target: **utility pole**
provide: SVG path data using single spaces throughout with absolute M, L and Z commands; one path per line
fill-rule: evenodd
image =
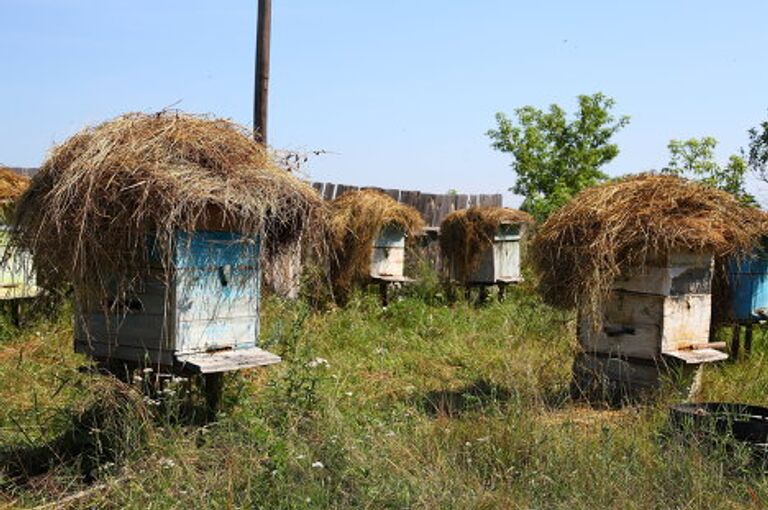
M 258 0 L 257 39 L 255 74 L 255 85 L 253 125 L 254 137 L 256 141 L 266 146 L 267 140 L 268 96 L 268 91 L 270 56 L 271 18 L 271 0 Z

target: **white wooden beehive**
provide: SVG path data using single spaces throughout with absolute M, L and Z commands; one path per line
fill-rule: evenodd
M 0 232 L 0 300 L 33 298 L 39 295 L 41 291 L 37 284 L 32 257 L 29 252 L 9 248 L 9 234 L 6 226 L 1 225 Z
M 177 232 L 174 251 L 174 268 L 170 278 L 152 277 L 146 279 L 138 292 L 130 297 L 115 297 L 106 303 L 79 303 L 75 331 L 76 350 L 100 359 L 121 360 L 141 364 L 155 364 L 205 373 L 272 364 L 280 361 L 279 357 L 258 348 L 260 286 L 259 239 L 246 238 L 237 233 L 203 231 L 191 233 Z M 114 312 L 105 315 L 105 307 L 110 307 Z
M 393 281 L 400 281 L 405 279 L 404 274 L 405 250 L 405 233 L 401 226 L 395 225 L 386 225 L 381 230 L 378 237 L 374 240 L 370 268 L 370 274 L 372 278 Z
M 596 332 L 587 317 L 581 317 L 579 323 L 579 341 L 586 352 L 631 358 L 660 361 L 663 356 L 670 356 L 692 364 L 726 359 L 727 355 L 710 348 L 696 348 L 708 343 L 711 315 L 711 286 L 713 267 L 713 255 L 680 251 L 650 261 L 633 275 L 615 280 L 611 296 L 604 305 L 602 327 Z
M 477 266 L 470 274 L 467 283 L 490 284 L 522 282 L 522 277 L 520 265 L 521 253 L 521 240 L 525 233 L 526 223 L 502 223 L 493 239 L 493 244 L 486 249 L 479 257 L 479 262 Z M 453 279 L 459 279 L 454 271 Z

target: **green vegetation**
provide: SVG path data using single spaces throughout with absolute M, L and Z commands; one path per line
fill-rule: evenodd
M 578 96 L 578 110 L 573 119 L 568 119 L 563 108 L 553 103 L 547 112 L 529 105 L 515 110 L 516 122 L 503 113 L 496 113 L 497 129 L 488 130 L 487 134 L 492 140 L 492 147 L 513 157 L 512 167 L 518 176 L 512 191 L 525 197 L 521 210 L 531 213 L 538 221 L 543 220 L 581 190 L 599 183 L 608 177 L 601 169 L 619 154 L 619 147 L 611 141 L 614 135 L 630 121 L 628 116 L 615 118 L 611 112 L 615 104 L 614 100 L 601 93 Z
M 140 400 L 156 415 L 151 424 L 143 423 L 142 413 L 124 413 L 125 428 L 90 431 L 119 437 L 106 443 L 114 452 L 90 448 L 90 463 L 72 456 L 54 460 L 52 469 L 23 481 L 0 480 L 0 506 L 28 507 L 67 498 L 69 508 L 308 508 L 457 508 L 627 508 L 764 508 L 768 497 L 768 481 L 750 465 L 745 452 L 724 447 L 707 450 L 675 441 L 668 433 L 665 402 L 616 410 L 594 409 L 571 401 L 568 395 L 575 326 L 571 316 L 547 308 L 526 288 L 513 289 L 504 303 L 490 302 L 483 308 L 461 302 L 450 308 L 436 298 L 429 304 L 418 296 L 426 290 L 420 287 L 382 311 L 374 295 L 354 294 L 347 308 L 319 314 L 300 302 L 290 303 L 270 298 L 264 302 L 263 339 L 269 348 L 285 357 L 282 365 L 268 369 L 227 375 L 224 410 L 216 422 L 200 427 L 180 418 L 171 390 L 160 407 Z M 40 320 L 18 332 L 4 325 L 0 330 L 0 446 L 5 460 L 9 451 L 42 445 L 71 430 L 85 406 L 104 399 L 105 377 L 78 371 L 87 361 L 73 354 L 69 311 L 64 309 L 57 320 Z M 737 363 L 706 367 L 703 398 L 765 403 L 768 386 L 768 354 L 758 335 L 755 353 Z M 679 400 L 679 394 L 667 392 L 669 400 Z
M 727 164 L 721 165 L 715 160 L 715 151 L 718 141 L 713 137 L 704 137 L 685 140 L 671 140 L 668 145 L 670 156 L 669 164 L 661 170 L 664 173 L 697 180 L 709 186 L 731 193 L 746 205 L 756 205 L 755 197 L 745 191 L 745 179 L 748 168 L 747 162 L 740 156 L 735 154 L 730 156 Z

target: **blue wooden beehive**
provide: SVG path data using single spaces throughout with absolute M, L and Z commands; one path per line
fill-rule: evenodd
M 732 313 L 735 320 L 741 323 L 749 323 L 768 319 L 768 239 L 764 239 L 763 247 L 750 257 L 742 259 L 733 259 L 729 262 L 728 271 L 728 279 L 730 288 Z
M 259 261 L 260 241 L 258 237 L 248 237 L 232 232 L 199 231 L 194 233 L 176 232 L 173 252 L 173 269 L 168 278 L 154 259 L 158 274 L 147 278 L 132 296 L 115 296 L 106 303 L 79 303 L 75 333 L 76 350 L 100 359 L 118 360 L 147 365 L 153 364 L 200 373 L 210 373 L 272 364 L 280 361 L 279 357 L 258 348 L 260 285 L 261 273 Z

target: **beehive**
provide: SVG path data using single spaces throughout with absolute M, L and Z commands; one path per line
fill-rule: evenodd
M 15 249 L 9 249 L 9 236 L 7 227 L 0 226 L 0 270 L 0 300 L 7 300 L 33 298 L 39 295 L 41 291 L 37 284 L 31 255 L 26 251 Z
M 76 324 L 76 350 L 100 359 L 116 359 L 142 364 L 154 364 L 201 373 L 210 373 L 272 364 L 280 361 L 279 357 L 258 348 L 260 287 L 259 238 L 249 238 L 233 232 L 198 231 L 193 233 L 177 232 L 174 245 L 173 269 L 169 278 L 162 278 L 158 267 L 157 277 L 149 276 L 134 295 L 123 297 L 117 296 L 100 303 L 78 302 L 80 320 Z
M 731 307 L 732 318 L 738 323 L 747 324 L 768 319 L 768 239 L 764 239 L 762 248 L 754 253 L 752 257 L 732 259 L 728 266 L 728 280 L 730 289 Z
M 649 261 L 630 276 L 616 279 L 611 296 L 606 301 L 603 308 L 602 326 L 596 330 L 588 318 L 583 315 L 579 322 L 579 340 L 585 352 L 596 354 L 661 362 L 664 357 L 680 359 L 688 365 L 724 359 L 728 356 L 706 346 L 709 336 L 711 309 L 711 289 L 713 266 L 712 254 L 678 251 Z
M 400 226 L 396 224 L 390 224 L 383 227 L 380 231 L 378 236 L 374 239 L 370 267 L 370 274 L 372 278 L 377 279 L 395 281 L 399 281 L 404 280 L 405 246 L 406 235 L 404 229 Z
M 479 257 L 477 265 L 470 273 L 466 283 L 483 284 L 498 284 L 513 283 L 522 281 L 522 276 L 520 268 L 521 250 L 521 240 L 525 232 L 526 224 L 520 223 L 501 223 L 498 228 L 493 238 L 493 243 L 485 249 Z M 459 279 L 455 265 L 452 265 L 452 279 Z

